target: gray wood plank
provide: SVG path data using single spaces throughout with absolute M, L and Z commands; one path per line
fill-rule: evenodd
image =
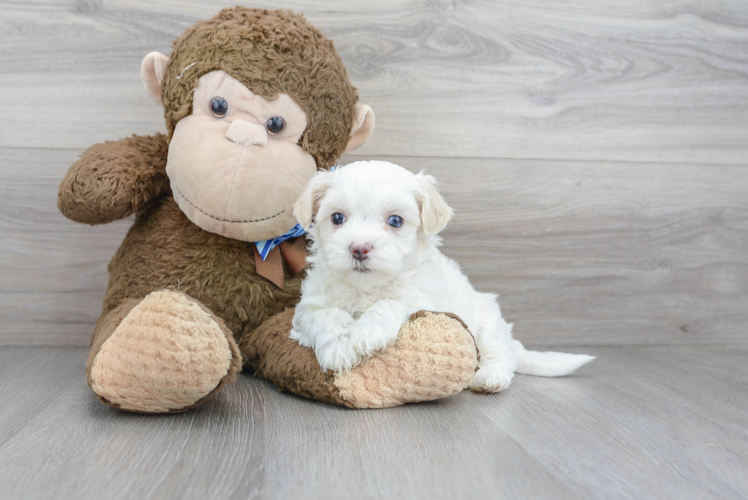
M 63 392 L 64 384 L 85 377 L 84 368 L 87 352 L 79 348 L 39 347 L 32 351 L 25 349 L 0 348 L 0 447 L 46 408 L 56 408 Z
M 601 348 L 584 348 L 599 356 L 584 373 L 563 379 L 522 378 L 524 391 L 536 395 L 493 415 L 503 422 L 508 433 L 516 437 L 525 449 L 544 463 L 557 475 L 587 485 L 596 498 L 744 498 L 748 488 L 745 471 L 748 466 L 748 402 L 745 390 L 748 383 L 748 366 L 745 347 L 706 346 L 694 347 L 655 347 Z M 479 400 L 485 413 L 497 411 L 491 400 Z M 527 428 L 534 425 L 544 432 L 527 433 Z M 726 358 L 734 363 L 727 370 Z M 535 423 L 542 416 L 542 424 Z
M 742 0 L 711 2 L 680 0 L 663 3 L 639 0 L 622 3 L 609 0 L 558 4 L 544 0 L 504 3 L 491 0 L 449 1 L 388 0 L 364 5 L 359 2 L 291 0 L 282 5 L 305 13 L 334 40 L 364 101 L 372 105 L 377 113 L 377 132 L 361 154 L 645 161 L 744 164 L 748 163 L 748 10 Z M 73 2 L 26 0 L 0 3 L 3 41 L 0 51 L 0 147 L 83 148 L 94 142 L 163 129 L 162 113 L 148 99 L 139 80 L 139 62 L 149 50 L 169 51 L 172 39 L 198 19 L 209 17 L 226 4 L 217 0 L 123 1 L 77 0 Z M 258 7 L 278 7 L 274 1 L 243 2 Z
M 587 347 L 600 358 L 569 378 L 549 379 L 518 376 L 513 386 L 502 395 L 475 395 L 468 392 L 437 402 L 375 411 L 353 411 L 311 402 L 280 393 L 267 383 L 245 376 L 206 406 L 187 414 L 170 416 L 129 415 L 99 404 L 88 390 L 81 370 L 86 351 L 81 348 L 0 348 L 0 429 L 15 428 L 13 433 L 0 441 L 0 479 L 4 498 L 222 498 L 596 498 L 743 498 L 748 487 L 744 471 L 748 463 L 748 400 L 745 389 L 748 382 L 748 347 L 669 347 Z M 41 404 L 52 390 L 59 395 L 50 404 Z M 29 377 L 19 358 L 38 373 Z M 23 398 L 24 410 L 7 411 L 8 401 L 15 409 Z
M 388 158 L 413 170 L 424 168 L 439 179 L 446 199 L 456 208 L 456 216 L 444 234 L 444 251 L 458 261 L 478 289 L 499 293 L 504 315 L 515 324 L 516 337 L 537 344 L 566 344 L 746 343 L 748 334 L 748 202 L 745 197 L 748 169 L 730 166 L 563 162 L 513 160 L 393 158 Z M 79 152 L 67 150 L 0 149 L 0 242 L 0 344 L 88 344 L 107 283 L 106 265 L 127 231 L 129 220 L 94 228 L 73 223 L 61 216 L 56 207 L 57 184 Z
M 444 234 L 444 252 L 461 264 L 477 289 L 499 293 L 504 316 L 514 323 L 517 338 L 543 344 L 563 342 L 569 345 L 590 343 L 619 344 L 744 342 L 748 341 L 748 197 L 748 174 L 743 167 L 615 163 L 396 158 L 392 160 L 415 171 L 425 169 L 439 179 L 446 199 L 457 212 Z
M 108 280 L 107 265 L 126 233 L 133 220 L 118 221 L 107 225 L 92 227 L 73 223 L 62 216 L 56 206 L 58 185 L 68 168 L 77 158 L 81 151 L 4 149 L 0 153 L 0 198 L 3 202 L 0 211 L 0 325 L 0 343 L 86 345 L 90 339 L 92 327 L 101 311 L 101 303 Z

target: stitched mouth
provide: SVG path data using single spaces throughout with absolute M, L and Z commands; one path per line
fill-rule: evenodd
M 217 217 L 210 214 L 201 209 L 201 208 L 192 202 L 177 188 L 175 188 L 181 197 L 190 205 L 204 215 L 208 217 L 217 221 L 229 223 L 235 223 L 239 224 L 259 222 L 270 220 L 283 214 L 287 210 L 283 210 L 276 214 L 267 217 L 255 219 L 241 220 L 233 220 Z

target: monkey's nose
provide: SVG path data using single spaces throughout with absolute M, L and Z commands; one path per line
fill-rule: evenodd
M 367 243 L 356 243 L 351 246 L 351 250 L 353 258 L 359 261 L 362 261 L 368 258 L 368 253 L 372 250 L 372 246 Z
M 268 140 L 267 133 L 264 126 L 254 123 L 239 119 L 235 119 L 231 124 L 226 133 L 227 138 L 236 143 L 243 145 L 254 145 L 265 146 Z

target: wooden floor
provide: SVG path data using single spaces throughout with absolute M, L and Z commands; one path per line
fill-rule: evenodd
M 443 401 L 384 410 L 350 410 L 312 402 L 281 393 L 265 382 L 244 375 L 217 399 L 194 412 L 175 416 L 130 415 L 99 404 L 88 388 L 81 370 L 87 352 L 81 347 L 7 347 L 0 350 L 0 499 L 96 498 L 226 499 L 475 498 L 655 498 L 747 498 L 748 482 L 748 346 L 641 347 L 590 347 L 583 350 L 600 358 L 570 378 L 548 379 L 519 376 L 507 393 L 496 395 L 475 395 L 467 391 Z
M 435 175 L 457 216 L 444 233 L 444 251 L 457 260 L 479 290 L 500 293 L 503 314 L 514 323 L 516 336 L 532 347 L 551 346 L 600 356 L 574 376 L 561 379 L 519 378 L 505 395 L 481 396 L 466 393 L 438 402 L 377 411 L 345 410 L 278 393 L 270 384 L 245 376 L 205 407 L 181 416 L 126 415 L 98 403 L 86 385 L 83 369 L 88 344 L 107 284 L 106 267 L 132 220 L 92 228 L 65 220 L 56 208 L 57 185 L 83 149 L 99 141 L 165 130 L 162 111 L 148 99 L 139 78 L 141 58 L 153 49 L 169 54 L 172 40 L 189 26 L 238 0 L 0 0 L 0 500 L 30 499 L 437 498 L 679 498 L 748 498 L 748 7 L 745 0 L 580 0 L 576 2 L 471 0 L 303 0 L 239 2 L 250 6 L 299 10 L 332 38 L 363 101 L 374 108 L 378 123 L 370 143 L 343 160 L 385 159 Z

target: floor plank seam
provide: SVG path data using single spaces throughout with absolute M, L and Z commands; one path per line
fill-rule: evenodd
M 729 167 L 748 168 L 748 162 L 689 162 L 667 161 L 654 159 L 650 160 L 595 159 L 555 157 L 551 158 L 533 157 L 472 156 L 430 155 L 386 154 L 377 154 L 357 151 L 356 153 L 342 157 L 337 164 L 344 164 L 349 163 L 352 157 L 364 159 L 370 158 L 385 159 L 395 158 L 408 159 L 427 159 L 503 161 L 567 163 L 602 164 L 647 165 L 652 165 L 690 167 Z M 38 150 L 45 151 L 85 151 L 87 147 L 51 147 L 9 146 L 0 146 L 0 150 L 6 149 L 19 151 L 23 150 L 34 151 Z M 113 137 L 105 140 L 117 140 L 121 137 Z M 138 135 L 155 133 L 163 131 L 154 131 L 149 133 L 143 133 Z M 133 134 L 125 134 L 123 138 Z

